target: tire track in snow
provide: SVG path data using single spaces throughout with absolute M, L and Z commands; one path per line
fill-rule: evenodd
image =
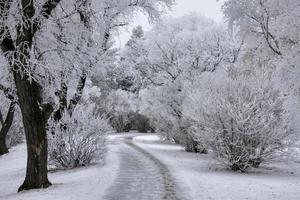
M 176 190 L 176 185 L 167 167 L 155 157 L 151 154 L 133 143 L 132 140 L 133 137 L 128 137 L 122 145 L 120 149 L 120 169 L 118 177 L 114 185 L 110 189 L 108 194 L 105 199 L 108 200 L 160 200 L 179 200 L 182 199 L 178 197 Z

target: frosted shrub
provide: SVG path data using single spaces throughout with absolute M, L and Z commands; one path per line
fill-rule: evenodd
M 49 143 L 48 148 L 50 165 L 54 165 L 55 167 L 64 169 L 73 168 L 89 165 L 93 161 L 103 161 L 105 153 L 105 137 L 107 133 L 111 131 L 111 127 L 108 124 L 106 120 L 100 117 L 94 116 L 91 109 L 84 108 L 83 106 L 78 106 L 75 110 L 72 116 L 65 114 L 59 123 L 52 121 L 51 120 L 48 133 Z
M 209 97 L 206 97 L 207 101 L 202 106 L 202 112 L 199 112 L 198 118 L 200 130 L 200 136 L 205 138 L 218 159 L 234 171 L 244 171 L 250 167 L 258 167 L 262 162 L 267 161 L 275 156 L 280 154 L 285 148 L 288 143 L 290 133 L 287 128 L 285 121 L 285 114 L 283 108 L 283 100 L 280 96 L 280 93 L 267 84 L 258 83 L 257 81 L 250 81 L 245 80 L 241 81 L 229 81 L 224 85 L 211 90 L 207 93 Z
M 182 133 L 184 134 L 184 139 L 183 143 L 186 151 L 189 152 L 199 153 L 206 154 L 208 149 L 207 145 L 203 139 L 203 138 L 198 136 L 199 127 L 197 127 L 197 123 L 192 120 L 193 119 L 187 119 L 189 120 L 184 120 L 186 121 L 184 129 L 182 129 Z
M 119 133 L 124 132 L 129 132 L 131 128 L 131 123 L 129 118 L 129 114 L 127 113 L 118 113 L 118 115 L 112 116 L 110 119 L 110 124 L 114 129 L 115 131 Z
M 139 132 L 142 133 L 146 133 L 151 129 L 150 126 L 149 118 L 144 115 L 137 113 L 132 113 L 132 115 L 131 120 L 133 125 L 133 129 L 135 129 Z
M 106 99 L 106 104 L 105 108 L 106 112 L 110 119 L 109 122 L 116 132 L 129 132 L 131 129 L 132 124 L 131 123 L 130 114 L 136 110 L 135 100 L 135 96 L 129 92 L 125 91 L 119 89 L 110 93 L 108 97 Z
M 164 118 L 157 116 L 158 117 L 150 116 L 153 118 L 150 118 L 151 122 L 151 126 L 155 128 L 155 132 L 158 133 L 163 136 L 164 140 L 172 141 L 176 143 L 178 142 L 176 141 L 175 141 L 173 136 L 174 134 L 173 129 L 172 131 L 173 126 L 172 122 L 165 117 L 166 118 Z

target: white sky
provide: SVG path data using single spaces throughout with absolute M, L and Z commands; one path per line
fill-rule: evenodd
M 179 17 L 189 13 L 192 12 L 196 12 L 202 15 L 212 19 L 216 21 L 216 22 L 220 22 L 223 20 L 223 16 L 221 10 L 222 0 L 218 2 L 215 0 L 176 0 L 176 5 L 172 8 L 173 9 L 165 14 L 168 16 L 175 17 Z M 117 37 L 116 38 L 116 46 L 118 47 L 122 47 L 127 42 L 130 37 L 132 28 L 138 25 L 141 25 L 145 31 L 150 30 L 151 26 L 148 21 L 147 17 L 141 14 L 142 15 L 137 16 L 133 23 L 125 29 L 121 31 Z

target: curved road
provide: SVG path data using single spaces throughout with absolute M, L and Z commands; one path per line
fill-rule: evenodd
M 176 185 L 170 173 L 165 165 L 152 155 L 146 151 L 132 143 L 132 137 L 128 137 L 121 144 L 119 152 L 120 160 L 120 167 L 117 178 L 114 185 L 109 189 L 108 193 L 105 198 L 105 200 L 180 200 L 176 191 Z

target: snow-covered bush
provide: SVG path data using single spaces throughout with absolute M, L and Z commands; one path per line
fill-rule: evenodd
M 124 132 L 128 132 L 131 130 L 135 130 L 141 133 L 147 133 L 150 129 L 149 118 L 141 114 L 135 112 L 125 113 L 120 113 L 120 112 L 110 117 L 109 124 L 119 133 Z
M 133 113 L 131 119 L 133 125 L 133 129 L 135 129 L 139 132 L 142 133 L 146 133 L 151 129 L 150 127 L 149 118 L 141 114 L 137 113 Z
M 178 109 L 176 98 L 176 94 L 173 89 L 170 92 L 170 88 L 166 87 L 160 87 L 158 88 L 154 88 L 150 90 L 144 90 L 140 92 L 141 97 L 141 101 L 140 112 L 144 115 L 150 118 L 152 126 L 155 127 L 156 132 L 162 135 L 165 140 L 175 141 L 173 142 L 179 143 L 179 140 L 177 136 L 178 131 L 173 131 L 177 128 L 173 125 L 178 123 L 176 123 L 178 118 L 176 114 Z M 166 90 L 169 89 L 169 91 Z
M 156 132 L 161 135 L 164 139 L 184 146 L 187 152 L 204 152 L 198 148 L 198 142 L 195 138 L 190 132 L 190 124 L 189 120 L 186 120 L 182 114 L 182 103 L 184 94 L 176 87 L 172 86 L 156 88 L 155 90 L 149 91 L 142 91 L 142 100 L 143 104 L 141 107 L 141 112 L 150 119 L 150 123 L 152 127 L 154 127 Z
M 123 62 L 135 69 L 137 76 L 141 77 L 143 88 L 139 93 L 142 102 L 140 107 L 141 113 L 150 118 L 155 128 L 156 132 L 163 135 L 165 139 L 173 141 L 184 146 L 187 151 L 192 152 L 205 152 L 205 148 L 198 149 L 200 142 L 193 132 L 192 126 L 182 113 L 182 105 L 190 88 L 185 88 L 186 84 L 195 80 L 203 73 L 214 73 L 220 68 L 225 66 L 232 62 L 236 59 L 238 51 L 231 36 L 224 27 L 218 25 L 212 21 L 196 14 L 189 14 L 177 19 L 167 19 L 159 23 L 149 32 L 143 36 L 132 41 L 132 45 L 125 46 L 125 52 L 123 56 Z
M 199 127 L 197 127 L 197 122 L 190 118 L 186 118 L 183 124 L 183 126 L 181 126 L 181 135 L 183 135 L 181 143 L 184 145 L 186 151 L 189 152 L 199 153 L 206 154 L 207 152 L 208 146 L 204 140 L 198 135 L 199 131 Z
M 115 131 L 119 133 L 124 132 L 129 132 L 131 129 L 131 125 L 129 115 L 128 113 L 118 113 L 117 115 L 111 116 L 109 122 L 111 126 L 115 129 Z
M 156 133 L 161 134 L 164 140 L 173 141 L 176 143 L 178 142 L 176 141 L 174 141 L 173 132 L 173 126 L 172 122 L 168 119 L 158 115 L 150 115 L 149 113 L 151 124 Z
M 284 109 L 283 108 L 283 99 L 278 91 L 272 87 L 270 83 L 264 83 L 255 78 L 250 80 L 243 76 L 242 80 L 228 80 L 220 84 L 213 85 L 202 97 L 198 99 L 201 108 L 195 112 L 194 118 L 199 124 L 200 129 L 199 136 L 205 139 L 218 159 L 233 170 L 236 171 L 240 170 L 243 171 L 250 167 L 257 167 L 263 162 L 269 160 L 283 151 L 289 142 L 290 133 L 287 127 Z
M 130 115 L 136 111 L 135 99 L 135 95 L 130 93 L 131 92 L 124 91 L 119 89 L 110 93 L 106 98 L 105 101 L 104 112 L 109 118 L 109 124 L 118 132 L 129 132 L 131 129 L 132 124 L 131 123 Z
M 105 140 L 106 134 L 111 131 L 111 127 L 108 124 L 107 120 L 93 114 L 94 106 L 83 106 L 81 105 L 76 108 L 72 116 L 65 114 L 58 124 L 53 119 L 49 124 L 49 129 L 48 133 L 49 143 L 48 148 L 50 165 L 53 165 L 58 168 L 64 168 L 62 169 L 73 168 L 89 165 L 93 161 L 103 161 L 106 149 Z

